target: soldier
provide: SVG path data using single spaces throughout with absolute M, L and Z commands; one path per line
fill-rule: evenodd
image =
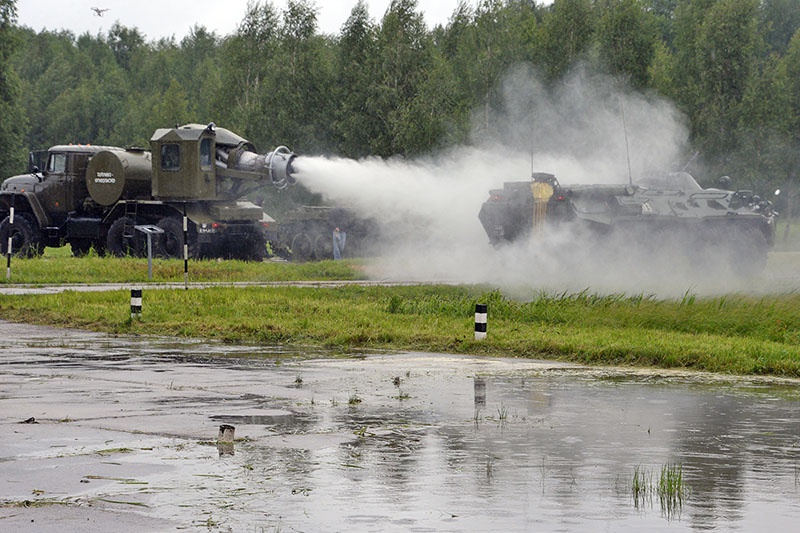
M 342 258 L 342 254 L 344 250 L 346 239 L 346 233 L 342 231 L 337 226 L 333 232 L 333 247 L 334 259 L 338 260 Z

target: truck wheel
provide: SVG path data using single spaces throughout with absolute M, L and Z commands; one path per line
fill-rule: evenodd
M 266 244 L 267 243 L 266 236 L 261 232 L 256 231 L 245 236 L 242 253 L 244 260 L 248 261 L 263 262 L 267 255 Z
M 136 256 L 135 235 L 130 236 L 125 236 L 126 225 L 129 231 L 133 231 L 134 221 L 127 217 L 121 217 L 114 221 L 111 225 L 108 231 L 106 243 L 106 246 L 110 254 L 117 257 Z
M 29 213 L 20 213 L 15 215 L 14 225 L 10 225 L 10 217 L 5 217 L 0 224 L 0 251 L 6 256 L 9 238 L 11 238 L 12 253 L 16 256 L 30 258 L 40 256 L 43 252 L 45 247 L 42 241 L 42 235 L 34 218 Z
M 313 252 L 313 244 L 310 237 L 305 233 L 297 233 L 292 239 L 290 248 L 291 248 L 292 257 L 299 260 L 306 260 L 310 258 Z
M 178 218 L 172 217 L 167 217 L 160 219 L 156 225 L 165 231 L 161 237 L 158 251 L 158 255 L 162 257 L 171 258 L 183 259 L 183 248 L 184 240 L 182 223 Z M 197 244 L 190 231 L 188 236 L 189 244 L 189 257 L 197 257 Z

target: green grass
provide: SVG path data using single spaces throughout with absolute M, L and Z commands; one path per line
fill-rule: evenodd
M 11 278 L 7 279 L 5 269 L 0 279 L 0 284 L 12 283 L 41 285 L 50 284 L 153 282 L 184 282 L 184 261 L 171 259 L 153 259 L 153 280 L 148 279 L 147 258 L 124 258 L 89 256 L 81 258 L 72 257 L 69 247 L 47 248 L 42 258 L 30 259 L 12 258 L 11 269 Z M 189 280 L 193 282 L 254 282 L 324 280 L 341 280 L 364 279 L 359 261 L 327 261 L 303 263 L 291 263 L 279 261 L 270 261 L 259 263 L 231 260 L 222 261 L 212 260 L 190 260 L 189 265 Z
M 67 292 L 60 294 L 5 296 L 0 300 L 0 319 L 127 334 L 146 334 L 216 339 L 227 342 L 265 344 L 281 343 L 330 347 L 341 350 L 366 349 L 411 350 L 555 359 L 582 363 L 692 369 L 737 374 L 800 376 L 800 294 L 761 297 L 729 296 L 703 298 L 688 296 L 678 300 L 660 300 L 647 296 L 599 295 L 586 292 L 559 295 L 531 294 L 527 302 L 508 298 L 496 290 L 475 286 L 428 286 L 308 288 L 282 287 L 219 287 L 184 290 L 144 290 L 142 320 L 130 320 L 129 291 L 90 292 Z M 489 305 L 488 338 L 482 341 L 474 341 L 474 304 L 483 302 Z

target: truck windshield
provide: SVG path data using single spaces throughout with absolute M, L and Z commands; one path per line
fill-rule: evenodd
M 29 173 L 40 172 L 43 170 L 42 169 L 46 170 L 47 162 L 49 154 L 47 150 L 39 150 L 37 151 L 33 151 L 29 153 L 29 160 L 28 171 Z
M 66 168 L 66 154 L 60 153 L 55 153 L 50 155 L 47 168 L 48 173 L 63 174 Z

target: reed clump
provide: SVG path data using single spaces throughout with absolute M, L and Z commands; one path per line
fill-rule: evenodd
M 683 468 L 681 464 L 668 463 L 661 466 L 659 475 L 656 480 L 653 471 L 639 465 L 635 466 L 631 486 L 631 494 L 634 502 L 634 506 L 638 509 L 647 505 L 652 505 L 654 500 L 658 499 L 662 511 L 667 518 L 679 517 L 681 511 L 689 490 L 683 475 Z

